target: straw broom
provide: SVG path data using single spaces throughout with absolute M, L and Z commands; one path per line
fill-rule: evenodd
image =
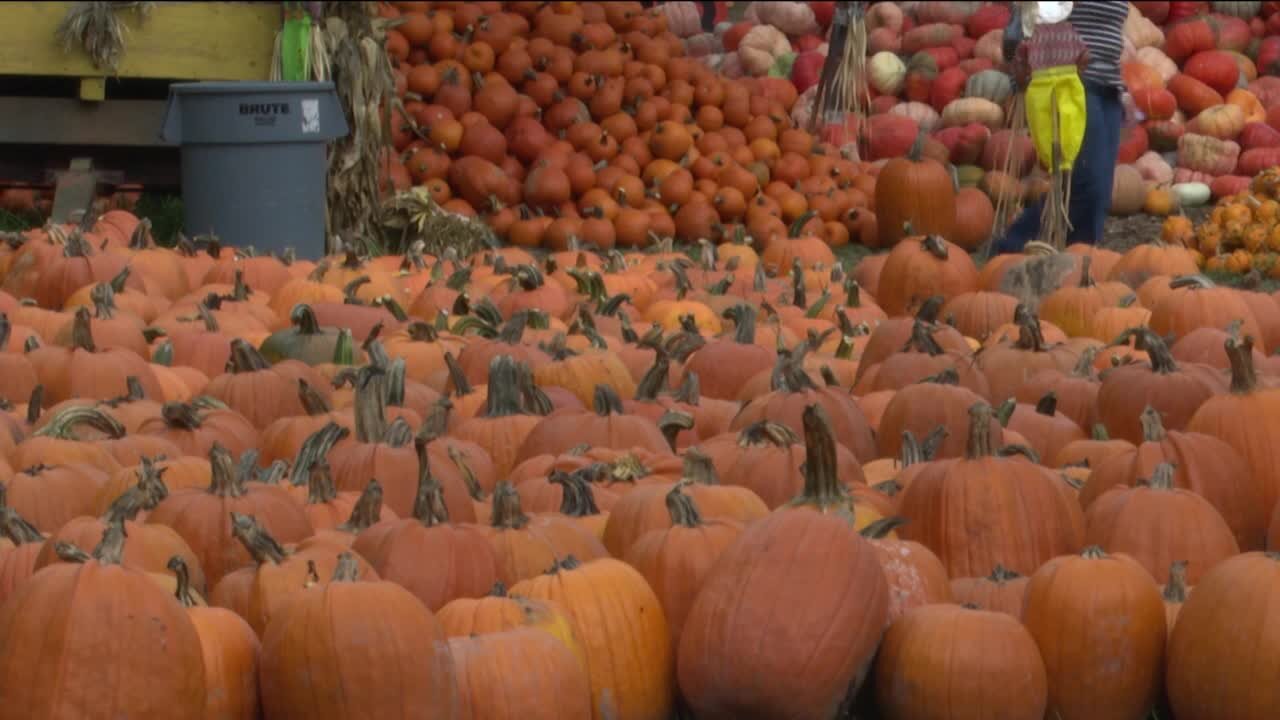
M 870 100 L 866 83 L 866 43 L 865 12 L 862 3 L 840 3 L 833 21 L 827 58 L 820 78 L 810 121 L 810 131 L 841 146 L 850 159 L 857 161 L 860 157 L 856 137 L 852 143 L 846 134 L 848 115 L 863 118 Z

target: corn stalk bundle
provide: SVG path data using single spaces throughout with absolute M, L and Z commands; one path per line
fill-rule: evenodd
M 497 238 L 485 222 L 445 210 L 436 204 L 425 187 L 414 187 L 408 190 L 394 193 L 382 206 L 380 221 L 382 233 L 393 246 L 406 249 L 415 245 L 423 252 L 440 256 L 450 249 L 463 258 L 481 250 L 498 247 Z
M 858 2 L 838 4 L 831 26 L 828 54 L 819 81 L 810 122 L 810 131 L 840 146 L 849 146 L 848 152 L 853 160 L 859 159 L 856 137 L 850 138 L 847 133 L 848 122 L 851 116 L 861 121 L 866 117 L 866 109 L 870 101 L 866 80 L 866 48 L 867 40 L 864 3 Z
M 94 67 L 115 74 L 124 53 L 128 27 L 117 13 L 123 11 L 134 11 L 144 22 L 154 7 L 155 2 L 74 2 L 56 28 L 56 36 L 68 51 L 76 47 L 81 48 L 88 56 Z
M 1025 88 L 1019 87 L 1015 78 L 1012 92 L 1007 102 L 1004 127 L 1010 131 L 1009 151 L 1005 153 L 1001 166 L 997 169 L 1010 178 L 1020 179 L 1024 171 L 1021 155 L 1013 151 L 1015 139 L 1028 133 L 1025 104 Z M 1023 207 L 1023 198 L 1021 193 L 1000 192 L 996 200 L 991 240 L 984 249 L 983 256 L 989 257 L 998 242 L 1021 212 Z M 1021 3 L 1013 3 L 1011 19 L 1004 33 L 1002 50 L 1006 60 L 1012 59 L 1017 45 L 1022 40 Z

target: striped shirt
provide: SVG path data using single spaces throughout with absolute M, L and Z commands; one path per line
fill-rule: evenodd
M 1087 2 L 1075 2 L 1069 20 L 1089 49 L 1089 63 L 1081 75 L 1082 79 L 1107 86 L 1124 87 L 1120 69 L 1120 60 L 1124 47 L 1123 27 L 1129 12 L 1129 3 L 1125 0 L 1091 0 Z

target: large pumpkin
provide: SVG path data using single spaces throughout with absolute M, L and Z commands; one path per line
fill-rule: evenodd
M 1056 558 L 1037 570 L 1028 584 L 1024 622 L 1039 647 L 1045 663 L 1049 685 L 1049 702 L 1046 716 L 1065 720 L 1108 719 L 1120 720 L 1147 716 L 1158 698 L 1166 638 L 1165 611 L 1159 589 L 1148 572 L 1126 555 L 1108 555 L 1096 547 L 1089 547 L 1081 554 Z
M 205 705 L 204 667 L 199 635 L 182 606 L 148 573 L 120 565 L 125 532 L 121 523 L 109 527 L 92 558 L 70 544 L 62 548 L 67 561 L 48 567 L 22 584 L 0 609 L 0 640 L 7 650 L 0 659 L 0 693 L 12 703 L 2 714 L 14 717 L 141 718 L 202 717 Z M 108 667 L 111 680 L 104 685 L 66 683 L 65 678 L 99 678 Z
M 1228 717 L 1240 720 L 1263 720 L 1271 718 L 1280 704 L 1280 684 L 1251 682 L 1255 672 L 1267 672 L 1280 664 L 1280 627 L 1268 621 L 1280 601 L 1280 557 L 1273 553 L 1252 552 L 1222 562 L 1198 584 L 1182 606 L 1169 641 L 1166 687 L 1171 706 L 1179 720 L 1206 720 Z
M 876 180 L 875 209 L 878 225 L 878 243 L 880 247 L 892 247 L 905 237 L 912 235 L 938 235 L 948 239 L 953 233 L 955 218 L 955 192 L 949 172 L 936 161 L 922 157 L 925 135 L 922 130 L 905 157 L 891 159 L 881 170 Z
M 852 531 L 845 517 L 804 507 L 779 510 L 750 526 L 722 556 L 689 610 L 680 642 L 678 667 L 680 690 L 698 718 L 771 717 L 834 718 L 844 700 L 865 675 L 887 618 L 887 584 L 874 548 Z M 777 671 L 782 667 L 806 667 L 804 674 Z M 770 647 L 767 654 L 754 651 L 758 647 Z

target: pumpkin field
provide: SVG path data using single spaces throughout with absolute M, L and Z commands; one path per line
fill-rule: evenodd
M 316 261 L 226 246 L 213 236 L 163 238 L 129 192 L 106 198 L 82 223 L 41 223 L 0 237 L 0 719 L 837 720 L 1274 720 L 1280 707 L 1280 341 L 1280 201 L 1280 2 L 1135 2 L 1126 28 L 1125 82 L 1146 118 L 1125 128 L 1112 202 L 1118 230 L 1095 243 L 988 256 L 1004 212 L 1046 193 L 1029 139 L 1008 124 L 1014 89 L 1000 57 L 1007 2 L 897 2 L 866 7 L 862 113 L 811 122 L 836 2 L 738 2 L 712 33 L 702 33 L 696 2 L 375 2 L 395 78 L 381 186 L 399 230 L 377 255 L 352 242 Z M 39 208 L 38 192 L 2 196 L 23 218 Z

